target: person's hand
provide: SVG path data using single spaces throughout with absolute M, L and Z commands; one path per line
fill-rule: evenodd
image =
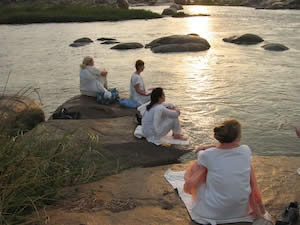
M 295 128 L 296 134 L 300 139 L 300 128 Z
M 103 71 L 101 73 L 102 76 L 107 76 L 108 72 L 107 73 L 106 69 L 103 69 Z
M 167 106 L 166 108 L 171 110 L 175 110 L 175 107 L 173 106 Z
M 179 109 L 175 108 L 174 110 L 178 113 L 179 116 L 181 113 Z

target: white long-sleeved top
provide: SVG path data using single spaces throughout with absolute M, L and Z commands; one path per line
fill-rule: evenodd
M 162 104 L 158 104 L 153 106 L 150 110 L 146 110 L 143 116 L 142 121 L 143 132 L 148 141 L 155 143 L 159 143 L 160 138 L 167 134 L 170 130 L 171 128 L 170 124 L 173 123 L 174 120 L 178 120 L 179 113 L 177 111 L 166 108 L 166 105 Z
M 100 70 L 92 66 L 88 66 L 85 68 L 80 70 L 80 90 L 81 94 L 89 96 L 96 97 L 98 93 L 103 92 L 107 92 L 107 89 L 104 87 L 107 87 L 107 81 L 106 77 L 102 76 Z

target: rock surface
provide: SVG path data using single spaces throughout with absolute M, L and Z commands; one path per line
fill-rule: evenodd
M 118 104 L 105 105 L 99 104 L 96 103 L 96 98 L 82 95 L 78 95 L 70 99 L 57 108 L 54 113 L 59 112 L 62 108 L 66 108 L 69 112 L 79 112 L 80 114 L 80 119 L 95 119 L 114 118 L 126 116 L 130 116 L 134 118 L 136 111 L 135 109 L 125 108 L 122 107 Z M 51 120 L 53 116 L 50 116 L 49 120 Z
M 264 50 L 275 51 L 285 51 L 289 49 L 289 48 L 284 45 L 277 43 L 268 43 L 270 44 L 263 45 L 262 48 L 266 49 Z
M 49 225 L 60 224 L 76 225 L 81 224 L 94 224 L 94 221 L 101 221 L 102 224 L 111 225 L 115 224 L 126 225 L 139 225 L 143 224 L 148 225 L 161 224 L 184 225 L 182 224 L 197 225 L 191 221 L 185 207 L 175 191 L 167 181 L 162 177 L 169 167 L 173 170 L 185 170 L 191 163 L 168 166 L 163 166 L 152 168 L 137 168 L 125 171 L 119 174 L 105 178 L 100 181 L 88 184 L 66 188 L 64 192 L 69 196 L 57 204 L 57 206 L 49 206 L 39 214 L 47 216 Z M 277 219 L 290 201 L 300 201 L 300 194 L 298 190 L 300 183 L 299 175 L 296 174 L 296 170 L 300 163 L 300 157 L 268 156 L 254 156 L 252 162 L 256 172 L 257 181 L 260 187 L 265 205 L 268 212 Z M 236 223 L 236 225 L 249 225 L 252 223 Z
M 175 15 L 177 13 L 177 9 L 176 8 L 172 8 L 170 7 L 165 9 L 164 9 L 162 13 L 162 15 Z
M 40 123 L 45 121 L 45 117 L 44 113 L 40 107 L 41 106 L 28 97 L 24 96 L 0 96 L 0 132 L 7 133 L 11 135 L 15 135 L 19 132 L 25 132 L 30 130 Z
M 195 35 L 172 35 L 170 36 L 164 37 L 153 40 L 153 41 L 146 45 L 146 48 L 151 48 L 151 50 L 155 53 L 179 52 L 192 51 L 202 51 L 207 50 L 210 48 L 210 44 L 205 39 Z
M 236 43 L 234 44 L 248 45 L 257 44 L 264 41 L 262 38 L 257 35 L 253 34 L 243 34 L 245 35 L 237 36 L 232 36 L 228 38 L 223 38 L 223 41 L 225 42 Z
M 136 42 L 130 42 L 126 43 L 123 43 L 116 45 L 110 48 L 113 49 L 121 50 L 136 49 L 145 47 L 141 44 Z

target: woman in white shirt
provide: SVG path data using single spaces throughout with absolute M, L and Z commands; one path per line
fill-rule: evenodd
M 255 177 L 253 169 L 251 166 L 251 149 L 246 145 L 240 145 L 241 133 L 241 124 L 236 120 L 228 120 L 214 128 L 214 138 L 220 142 L 216 145 L 199 147 L 196 151 L 198 152 L 198 158 L 194 165 L 186 171 L 184 190 L 185 192 L 193 195 L 194 203 L 192 211 L 196 218 L 195 219 L 198 223 L 205 224 L 219 224 L 241 222 L 252 222 L 255 217 L 260 217 L 264 215 L 265 211 Z
M 143 116 L 142 121 L 142 126 L 144 135 L 148 141 L 158 145 L 160 144 L 160 138 L 164 136 L 171 130 L 173 131 L 173 139 L 181 139 L 186 140 L 181 133 L 181 127 L 178 119 L 180 112 L 174 105 L 170 104 L 163 104 L 165 101 L 165 96 L 162 88 L 154 88 L 151 94 L 151 102 L 147 106 L 147 108 Z
M 142 71 L 143 73 L 144 67 L 144 62 L 141 60 L 137 60 L 135 65 L 136 71 L 132 74 L 130 82 L 130 99 L 137 103 L 138 106 L 150 101 L 150 98 L 151 92 L 148 93 L 146 90 L 144 82 L 142 77 L 141 76 Z M 148 89 L 151 90 L 153 89 Z
M 104 96 L 108 98 L 112 97 L 111 96 L 111 94 L 107 89 L 107 72 L 105 69 L 101 70 L 94 67 L 94 61 L 92 57 L 86 56 L 83 60 L 82 64 L 80 66 L 80 91 L 82 95 L 93 96 L 91 97 L 96 97 L 98 93 L 104 92 Z

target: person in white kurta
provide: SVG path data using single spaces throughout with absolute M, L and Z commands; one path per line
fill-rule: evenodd
M 144 135 L 148 141 L 158 145 L 160 144 L 160 138 L 164 136 L 171 130 L 173 131 L 173 137 L 176 139 L 184 139 L 181 133 L 181 127 L 178 118 L 181 112 L 171 104 L 164 104 L 165 98 L 162 88 L 155 88 L 151 94 L 151 101 L 149 105 L 147 105 L 147 109 L 144 114 L 142 120 L 142 126 Z
M 150 101 L 150 98 L 151 92 L 148 93 L 146 90 L 144 82 L 142 77 L 141 76 L 142 71 L 143 73 L 144 67 L 144 62 L 141 60 L 137 60 L 135 65 L 136 69 L 136 71 L 132 74 L 130 82 L 130 99 L 134 101 L 139 105 L 141 105 L 145 103 Z
M 197 197 L 198 201 L 193 208 L 193 213 L 201 219 L 208 218 L 206 219 L 221 220 L 220 223 L 231 223 L 245 221 L 252 222 L 253 218 L 249 217 L 248 212 L 249 207 L 248 202 L 251 191 L 250 182 L 251 160 L 251 151 L 249 147 L 245 145 L 241 145 L 231 149 L 221 149 L 214 147 L 198 152 L 198 164 L 207 168 L 207 172 L 206 183 L 200 186 L 197 192 Z
M 79 66 L 81 67 L 80 72 L 80 91 L 82 95 L 93 96 L 91 97 L 96 97 L 98 93 L 104 92 L 106 97 L 110 98 L 108 96 L 112 94 L 107 90 L 107 72 L 105 69 L 101 70 L 94 67 L 94 60 L 90 57 L 89 56 L 84 58 L 83 63 Z

